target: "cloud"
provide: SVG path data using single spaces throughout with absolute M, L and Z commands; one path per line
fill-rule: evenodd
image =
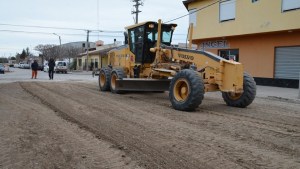
M 16 24 L 21 25 L 34 25 L 50 27 L 75 28 L 86 29 L 91 29 L 112 30 L 123 31 L 125 27 L 134 24 L 133 15 L 131 15 L 131 11 L 133 8 L 133 2 L 130 0 L 112 0 L 108 1 L 100 0 L 88 0 L 84 1 L 80 0 L 28 0 L 24 1 L 16 0 L 11 0 L 7 1 L 3 0 L 0 3 L 1 8 L 0 13 L 0 23 Z M 28 46 L 35 46 L 39 44 L 53 44 L 58 43 L 58 37 L 51 34 L 52 33 L 56 33 L 61 35 L 62 43 L 65 43 L 75 41 L 86 41 L 86 31 L 80 31 L 52 29 L 31 28 L 6 26 L 0 25 L 0 30 L 7 29 L 11 30 L 41 32 L 45 32 L 50 33 L 49 35 L 41 34 L 15 33 L 9 32 L 0 32 L 0 48 L 8 43 L 11 44 L 10 48 L 24 46 L 20 48 L 25 48 Z M 144 6 L 140 7 L 139 21 L 156 21 L 159 19 L 166 21 L 188 13 L 187 12 L 181 0 L 144 0 Z M 178 24 L 175 34 L 187 34 L 188 18 L 184 18 L 173 22 Z M 99 39 L 104 40 L 106 44 L 108 43 L 112 43 L 115 38 L 119 41 L 123 41 L 124 37 L 114 37 L 100 36 L 99 38 L 96 36 L 91 36 L 89 41 L 95 41 Z M 179 35 L 175 35 L 174 38 L 176 43 L 185 41 L 185 36 Z M 0 49 L 0 57 L 6 52 Z M 83 34 L 76 36 L 64 35 L 67 34 Z M 99 6 L 97 9 L 97 2 L 99 2 Z M 112 34 L 120 36 L 121 34 Z

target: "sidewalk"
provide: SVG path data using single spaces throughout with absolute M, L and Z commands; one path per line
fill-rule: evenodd
M 74 71 L 68 71 L 69 74 L 82 75 L 91 75 L 92 77 L 92 71 L 78 71 L 74 70 L 76 71 L 72 70 Z
M 260 97 L 273 97 L 281 99 L 287 99 L 300 101 L 299 97 L 298 99 L 299 89 L 285 88 L 278 87 L 262 86 L 257 85 L 257 96 Z

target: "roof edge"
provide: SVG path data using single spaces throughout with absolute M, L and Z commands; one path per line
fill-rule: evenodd
M 182 2 L 188 11 L 188 4 L 189 4 L 196 1 L 197 0 L 185 0 L 187 1 L 182 1 Z

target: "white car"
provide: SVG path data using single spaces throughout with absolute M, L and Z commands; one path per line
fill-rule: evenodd
M 65 61 L 56 61 L 55 63 L 54 72 L 57 73 L 61 72 L 62 73 L 67 73 L 67 62 Z
M 19 67 L 18 65 L 19 68 L 23 68 L 24 63 L 19 63 Z
M 14 68 L 19 68 L 20 65 L 18 64 L 14 64 Z
M 45 65 L 43 70 L 44 72 L 48 72 L 49 70 L 49 66 L 47 65 Z
M 31 68 L 30 64 L 23 64 L 22 67 L 24 69 L 30 69 Z

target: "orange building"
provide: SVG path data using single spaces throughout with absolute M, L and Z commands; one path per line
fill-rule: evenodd
M 245 71 L 250 73 L 254 77 L 257 84 L 264 85 L 269 85 L 285 87 L 291 87 L 298 88 L 300 72 L 300 0 L 229 0 L 225 1 L 205 0 L 188 0 L 183 2 L 190 14 L 189 16 L 190 23 L 193 23 L 194 27 L 192 43 L 197 45 L 198 50 L 206 50 L 219 55 L 227 59 L 233 59 L 239 62 L 243 63 Z

